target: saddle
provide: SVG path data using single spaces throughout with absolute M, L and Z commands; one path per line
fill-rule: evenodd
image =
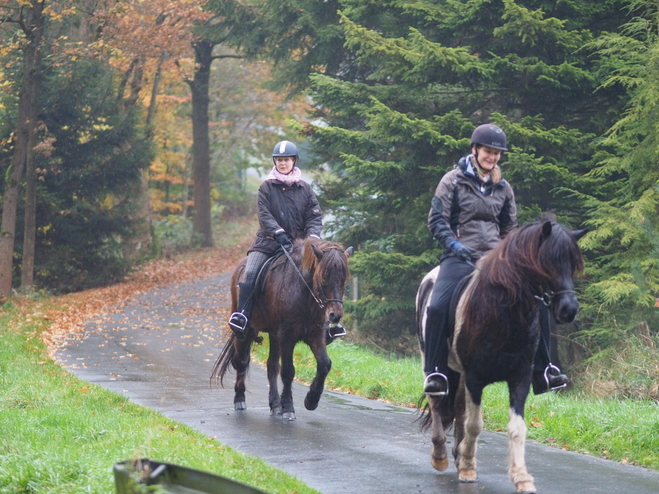
M 260 295 L 264 293 L 265 289 L 265 279 L 267 274 L 273 267 L 274 262 L 284 255 L 283 250 L 278 249 L 275 254 L 266 260 L 260 268 L 255 281 L 254 286 L 253 298 L 256 299 Z

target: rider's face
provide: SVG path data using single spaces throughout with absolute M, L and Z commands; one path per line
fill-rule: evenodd
M 277 157 L 274 159 L 277 170 L 281 173 L 285 175 L 291 172 L 295 164 L 295 159 L 292 157 Z
M 501 155 L 501 150 L 496 149 L 485 146 L 475 146 L 475 150 L 473 151 L 481 168 L 488 172 L 492 170 L 497 164 L 500 159 Z

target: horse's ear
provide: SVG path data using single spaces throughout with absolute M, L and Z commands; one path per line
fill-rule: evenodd
M 583 228 L 585 229 L 577 230 L 573 230 L 572 233 L 573 238 L 577 241 L 582 237 L 588 232 L 588 228 Z
M 352 245 L 345 250 L 345 255 L 348 257 L 352 256 L 354 249 Z
M 323 255 L 323 253 L 316 245 L 312 243 L 311 246 L 318 260 L 322 259 Z
M 542 233 L 543 239 L 547 238 L 551 235 L 552 225 L 551 221 L 547 221 L 543 223 L 542 228 Z

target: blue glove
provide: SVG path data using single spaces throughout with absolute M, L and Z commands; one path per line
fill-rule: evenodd
M 465 262 L 472 262 L 472 256 L 475 252 L 474 249 L 464 245 L 458 241 L 454 241 L 450 243 L 449 247 L 456 257 L 461 260 Z
M 284 248 L 289 248 L 293 245 L 292 244 L 288 236 L 285 232 L 275 233 L 275 240 Z

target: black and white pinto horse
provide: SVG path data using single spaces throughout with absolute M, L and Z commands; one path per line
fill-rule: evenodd
M 423 426 L 431 427 L 433 468 L 443 472 L 448 466 L 446 446 L 446 429 L 455 422 L 453 454 L 460 482 L 477 482 L 476 459 L 477 439 L 483 428 L 481 410 L 483 389 L 494 382 L 507 382 L 509 391 L 508 454 L 508 473 L 518 493 L 532 493 L 536 491 L 533 478 L 527 470 L 525 459 L 525 444 L 527 429 L 524 418 L 524 408 L 531 382 L 534 357 L 540 338 L 538 317 L 539 303 L 548 305 L 557 323 L 572 323 L 580 309 L 574 289 L 573 276 L 583 270 L 583 260 L 577 241 L 586 231 L 573 231 L 556 222 L 544 221 L 526 225 L 513 231 L 477 263 L 475 271 L 457 303 L 449 362 L 449 395 L 440 397 L 429 396 Z M 416 310 L 422 359 L 427 305 L 439 270 L 438 266 L 423 279 L 417 293 Z

